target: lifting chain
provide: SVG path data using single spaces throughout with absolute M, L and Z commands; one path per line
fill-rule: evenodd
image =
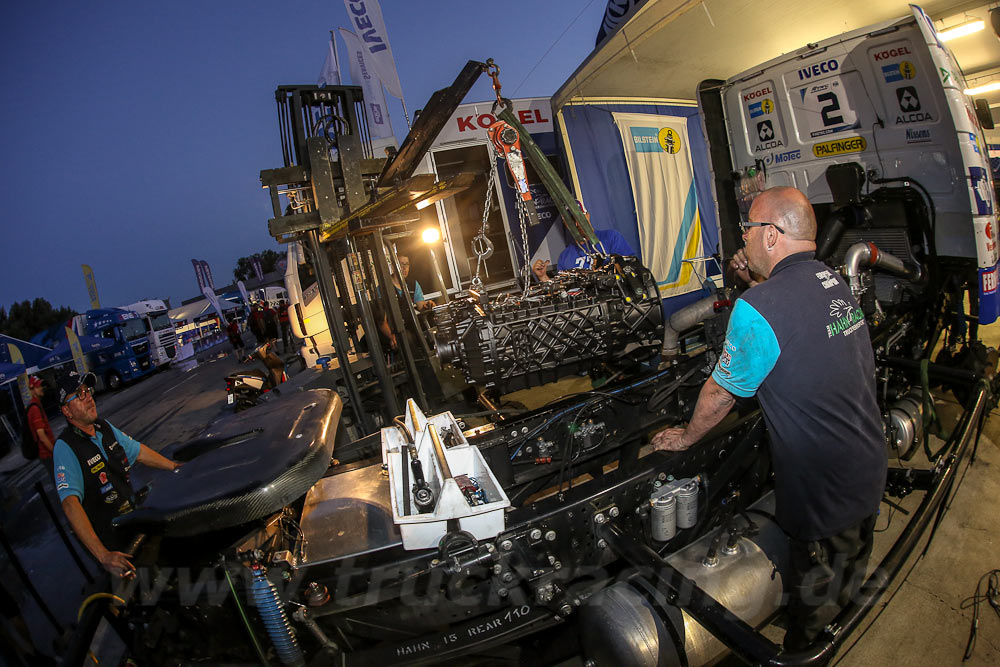
M 476 257 L 476 270 L 470 288 L 478 293 L 482 293 L 484 287 L 480 275 L 482 263 L 491 257 L 494 251 L 494 247 L 488 236 L 489 225 L 488 221 L 491 209 L 494 184 L 494 173 L 495 158 L 491 144 L 487 144 L 491 168 L 487 173 L 487 190 L 482 220 L 480 230 L 472 240 L 472 250 Z
M 523 262 L 521 274 L 522 274 L 523 287 L 522 298 L 526 298 L 530 289 L 531 283 L 531 274 L 529 250 L 526 216 L 526 204 L 520 197 L 515 197 L 516 206 L 518 213 L 519 223 L 521 234 Z

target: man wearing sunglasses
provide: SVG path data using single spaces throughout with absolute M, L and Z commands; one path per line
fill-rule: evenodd
M 56 489 L 65 514 L 76 535 L 98 562 L 114 576 L 130 577 L 135 571 L 127 554 L 121 552 L 127 538 L 112 527 L 112 520 L 117 516 L 131 511 L 134 507 L 134 494 L 128 472 L 136 462 L 158 469 L 175 470 L 181 465 L 166 458 L 125 434 L 98 416 L 93 394 L 96 379 L 92 372 L 82 376 L 72 371 L 57 380 L 61 410 L 68 424 L 56 441 L 53 453 Z
M 791 571 L 786 587 L 790 620 L 784 643 L 786 650 L 801 650 L 810 644 L 857 589 L 871 551 L 874 522 L 886 481 L 887 459 L 882 420 L 875 394 L 873 353 L 865 320 L 847 285 L 836 272 L 814 258 L 816 223 L 812 207 L 805 195 L 793 188 L 776 186 L 755 198 L 742 229 L 745 248 L 731 263 L 738 275 L 763 281 L 743 293 L 733 308 L 722 355 L 700 394 L 689 425 L 660 432 L 652 439 L 655 449 L 679 452 L 695 444 L 724 418 L 739 397 L 757 396 L 767 425 L 775 480 L 776 520 L 791 539 Z

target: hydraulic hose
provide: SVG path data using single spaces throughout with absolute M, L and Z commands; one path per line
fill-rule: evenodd
M 305 661 L 276 588 L 267 578 L 264 568 L 256 566 L 253 570 L 253 580 L 251 584 L 251 594 L 281 662 L 290 667 L 305 667 Z

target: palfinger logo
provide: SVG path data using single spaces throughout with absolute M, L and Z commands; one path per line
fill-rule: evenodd
M 813 153 L 815 157 L 820 158 L 828 157 L 843 154 L 861 152 L 865 150 L 867 146 L 866 140 L 863 137 L 857 136 L 813 145 Z

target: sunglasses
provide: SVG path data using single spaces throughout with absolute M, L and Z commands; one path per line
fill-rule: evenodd
M 775 228 L 780 234 L 785 234 L 785 230 L 781 227 L 774 223 L 768 222 L 745 222 L 741 221 L 740 226 L 741 232 L 745 234 L 749 229 L 754 227 L 771 226 Z
M 79 387 L 75 393 L 75 394 L 67 398 L 64 404 L 69 404 L 73 399 L 79 398 L 82 400 L 91 395 L 92 395 L 92 391 L 90 387 L 84 385 Z

